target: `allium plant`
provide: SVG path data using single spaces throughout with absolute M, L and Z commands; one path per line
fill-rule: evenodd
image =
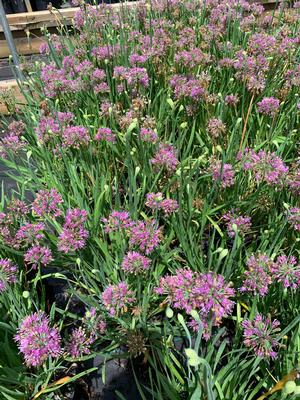
M 13 264 L 10 260 L 6 259 L 0 259 L 0 293 L 5 291 L 7 288 L 9 286 L 17 281 L 17 266 Z
M 280 323 L 277 319 L 272 321 L 269 317 L 265 317 L 260 314 L 257 314 L 253 321 L 246 319 L 242 322 L 244 341 L 245 346 L 251 348 L 257 356 L 262 357 L 267 357 L 276 358 L 277 354 L 276 350 L 279 346 L 279 342 L 275 339 L 277 334 L 280 330 Z
M 300 229 L 299 186 L 299 8 L 282 8 L 267 16 L 261 4 L 244 1 L 152 0 L 150 4 L 123 4 L 118 13 L 109 5 L 92 6 L 78 0 L 71 36 L 62 23 L 60 34 L 45 34 L 46 41 L 41 50 L 46 56 L 46 63 L 24 63 L 26 105 L 20 105 L 5 92 L 0 95 L 15 120 L 1 120 L 0 160 L 16 183 L 10 192 L 4 188 L 0 201 L 0 330 L 0 392 L 7 389 L 1 384 L 2 368 L 9 387 L 7 396 L 17 393 L 32 398 L 45 389 L 56 391 L 58 397 L 65 398 L 65 385 L 52 385 L 62 377 L 70 376 L 71 366 L 82 374 L 91 372 L 79 358 L 92 358 L 99 353 L 134 367 L 141 396 L 177 400 L 181 398 L 256 398 L 297 366 L 299 313 L 299 233 Z M 18 370 L 18 384 L 9 380 L 18 357 L 8 357 L 14 333 L 27 364 Z M 276 321 L 280 321 L 286 350 L 280 350 Z M 179 343 L 190 346 L 198 357 L 184 359 L 187 349 L 179 349 Z M 245 347 L 256 356 L 244 360 Z M 265 372 L 272 357 L 272 377 Z M 239 331 L 243 318 L 244 340 Z M 58 326 L 64 348 L 62 352 L 58 330 Z M 15 328 L 27 316 L 17 332 Z
M 56 328 L 50 326 L 49 320 L 43 311 L 39 311 L 24 318 L 20 325 L 16 335 L 15 336 L 15 340 L 21 353 L 22 353 L 28 366 L 38 366 L 42 364 L 50 357 L 54 358 L 59 357 L 62 351 L 60 334 Z

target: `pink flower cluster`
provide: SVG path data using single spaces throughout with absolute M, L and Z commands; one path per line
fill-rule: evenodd
M 252 255 L 247 261 L 247 269 L 244 273 L 244 280 L 241 288 L 240 289 L 241 292 L 250 292 L 264 296 L 268 293 L 269 286 L 277 282 L 282 284 L 286 288 L 296 289 L 300 287 L 300 266 L 294 256 L 290 256 L 282 255 L 277 257 L 276 261 L 272 261 L 269 257 L 263 254 L 259 254 L 257 255 Z
M 280 104 L 279 100 L 273 97 L 265 97 L 258 103 L 257 104 L 258 111 L 263 114 L 273 117 L 274 117 L 280 106 Z
M 110 233 L 112 232 L 130 228 L 132 226 L 133 222 L 130 217 L 129 213 L 125 211 L 112 211 L 108 218 L 102 218 L 102 222 L 104 223 L 104 229 L 106 233 Z
M 300 231 L 300 208 L 296 207 L 291 207 L 288 211 L 288 220 L 289 224 L 291 224 L 296 231 Z
M 90 136 L 87 128 L 86 128 L 82 126 L 72 126 L 64 129 L 62 134 L 63 144 L 64 147 L 68 147 L 78 149 L 82 146 L 86 146 L 89 144 L 90 140 Z
M 70 354 L 72 358 L 78 358 L 91 353 L 91 346 L 101 335 L 105 333 L 106 329 L 106 323 L 103 319 L 101 315 L 97 314 L 95 307 L 86 312 L 84 317 L 82 320 L 82 325 L 72 330 L 69 340 L 64 349 Z
M 127 312 L 129 307 L 136 301 L 134 294 L 129 288 L 126 282 L 121 282 L 116 285 L 111 285 L 106 288 L 102 294 L 102 302 L 104 306 L 111 316 L 118 315 Z
M 153 250 L 159 246 L 160 242 L 161 229 L 157 227 L 157 222 L 153 220 L 146 221 L 135 221 L 130 228 L 128 235 L 129 235 L 129 245 L 132 247 L 136 247 L 142 252 L 146 254 L 150 254 Z
M 244 341 L 245 346 L 251 348 L 257 356 L 264 358 L 276 358 L 277 354 L 278 353 L 274 350 L 279 347 L 279 343 L 275 336 L 280 332 L 280 322 L 276 320 L 271 321 L 270 317 L 266 318 L 260 314 L 257 314 L 253 320 L 246 319 L 242 322 Z
M 43 265 L 45 266 L 49 264 L 49 263 L 53 261 L 52 253 L 50 249 L 47 247 L 42 246 L 38 245 L 34 245 L 25 253 L 24 257 L 24 261 L 28 264 L 32 264 L 32 266 L 35 270 L 39 265 Z
M 195 272 L 189 269 L 179 269 L 175 275 L 168 276 L 161 278 L 159 287 L 155 291 L 161 295 L 167 295 L 167 299 L 170 305 L 175 308 L 181 310 L 185 310 L 188 314 L 193 310 L 197 310 L 204 322 L 204 326 L 208 328 L 209 324 L 216 326 L 220 325 L 222 319 L 230 315 L 233 309 L 234 303 L 231 299 L 235 294 L 234 289 L 229 286 L 225 281 L 223 276 L 212 272 L 204 273 Z M 209 332 L 206 332 L 206 338 L 209 339 Z
M 116 143 L 116 138 L 117 138 L 116 134 L 113 133 L 110 128 L 102 127 L 104 128 L 99 128 L 95 136 L 95 139 L 98 140 L 103 140 L 107 142 L 110 142 L 114 144 Z
M 168 199 L 164 199 L 163 194 L 159 192 L 157 193 L 148 193 L 146 196 L 146 201 L 145 205 L 153 210 L 162 210 L 165 214 L 169 215 L 177 210 L 179 206 L 178 207 L 178 203 L 176 200 Z
M 255 178 L 259 183 L 264 182 L 270 185 L 274 185 L 283 184 L 285 180 L 289 170 L 285 164 L 280 157 L 276 156 L 275 153 L 267 152 L 260 150 L 257 152 L 251 149 L 246 148 L 243 154 L 241 151 L 238 155 L 238 159 L 241 160 L 244 170 L 253 172 Z
M 173 172 L 177 169 L 178 161 L 175 150 L 172 145 L 161 143 L 158 150 L 154 156 L 150 161 L 156 171 L 158 171 L 163 168 L 168 172 Z
M 241 292 L 252 292 L 261 296 L 263 296 L 267 294 L 269 287 L 273 281 L 272 276 L 272 272 L 274 267 L 274 263 L 270 259 L 269 257 L 263 254 L 253 255 L 247 260 L 247 269 L 244 274 L 245 278 L 242 285 L 240 289 Z
M 57 328 L 50 327 L 48 318 L 44 312 L 39 311 L 26 317 L 25 318 L 20 325 L 17 333 L 15 339 L 18 345 L 20 351 L 23 355 L 27 366 L 38 366 L 44 363 L 50 356 L 54 358 L 59 357 L 62 351 L 61 346 L 61 339 Z
M 129 251 L 125 256 L 122 262 L 121 267 L 125 272 L 127 272 L 131 274 L 137 275 L 141 274 L 145 272 L 149 269 L 151 262 L 149 258 L 144 256 L 138 252 L 134 251 Z
M 62 231 L 59 236 L 58 247 L 59 251 L 66 253 L 73 252 L 83 248 L 89 235 L 87 230 L 83 227 L 87 219 L 87 211 L 76 208 L 74 209 L 68 209 Z
M 17 270 L 18 270 L 17 266 L 13 264 L 10 260 L 6 259 L 0 259 L 0 294 L 5 291 L 8 287 L 10 285 L 16 282 L 17 280 Z
M 223 163 L 219 161 L 213 161 L 210 167 L 210 170 L 212 174 L 213 180 L 216 182 L 220 182 L 221 186 L 224 188 L 226 188 L 234 185 L 235 181 L 235 172 L 231 164 L 225 163 Z
M 247 216 L 241 215 L 240 215 L 234 210 L 231 211 L 223 215 L 222 219 L 226 222 L 227 232 L 229 237 L 233 238 L 238 234 L 241 236 L 245 236 L 250 231 L 251 227 L 251 218 Z
M 38 216 L 42 217 L 48 215 L 55 217 L 59 217 L 62 213 L 60 207 L 63 202 L 61 195 L 57 191 L 57 190 L 53 188 L 49 191 L 45 190 L 40 190 L 37 194 L 35 199 L 32 204 L 32 209 L 34 213 Z

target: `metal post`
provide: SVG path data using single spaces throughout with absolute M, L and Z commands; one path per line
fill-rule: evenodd
M 2 1 L 3 0 L 0 0 L 0 24 L 2 25 L 5 37 L 12 56 L 16 74 L 17 76 L 20 80 L 24 80 L 24 76 L 20 68 L 19 58 L 18 55 L 13 38 L 6 16 L 6 15 Z

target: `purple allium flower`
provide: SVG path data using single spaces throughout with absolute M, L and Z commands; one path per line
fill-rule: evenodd
M 204 53 L 201 49 L 197 48 L 194 48 L 190 50 L 184 50 L 180 52 L 176 53 L 174 59 L 177 64 L 180 64 L 187 68 L 192 69 L 202 64 L 203 65 L 209 63 L 210 59 L 210 55 L 206 53 Z
M 128 68 L 121 66 L 116 66 L 114 69 L 114 73 L 113 77 L 118 80 L 122 81 L 126 81 L 128 86 L 131 87 L 135 87 L 139 86 L 148 87 L 149 85 L 149 79 L 147 71 L 145 68 L 137 67 Z
M 188 314 L 193 310 L 197 310 L 200 315 L 209 326 L 209 322 L 214 326 L 220 325 L 222 318 L 226 317 L 231 314 L 235 302 L 229 299 L 234 296 L 235 292 L 225 281 L 223 276 L 212 272 L 204 273 L 195 272 L 189 269 L 179 269 L 175 275 L 167 276 L 160 279 L 160 286 L 156 288 L 156 292 L 161 295 L 165 294 L 170 305 L 175 308 L 181 310 L 185 310 Z M 208 332 L 207 339 L 210 336 Z
M 146 254 L 150 254 L 153 250 L 159 246 L 160 242 L 161 229 L 157 227 L 157 222 L 153 220 L 146 221 L 138 221 L 134 222 L 130 228 L 129 233 L 129 243 L 131 247 L 138 247 L 140 251 Z
M 88 231 L 83 227 L 87 219 L 87 211 L 76 208 L 74 209 L 68 209 L 62 231 L 59 237 L 58 246 L 58 250 L 65 253 L 74 252 L 84 247 L 87 239 L 89 235 Z
M 161 202 L 160 207 L 160 208 L 165 214 L 169 215 L 178 210 L 179 206 L 177 201 L 172 199 L 165 199 Z
M 300 195 L 300 164 L 298 160 L 297 166 L 296 168 L 292 168 L 287 178 L 287 182 L 288 186 L 292 192 L 296 195 Z
M 98 68 L 94 70 L 92 74 L 92 79 L 96 81 L 102 81 L 106 79 L 106 74 L 104 70 Z
M 129 273 L 136 275 L 143 273 L 149 269 L 151 262 L 149 258 L 144 256 L 137 252 L 133 251 L 127 253 L 122 262 L 121 267 L 123 270 Z
M 239 97 L 236 95 L 230 94 L 232 95 L 227 95 L 224 100 L 226 105 L 230 106 L 234 106 L 238 104 L 239 100 Z
M 12 152 L 16 154 L 25 148 L 27 142 L 26 142 L 24 138 L 21 137 L 22 135 L 25 131 L 25 126 L 23 122 L 19 121 L 14 121 L 8 125 L 8 132 L 0 141 L 0 157 L 4 158 L 4 160 L 7 156 L 7 153 Z
M 221 134 L 225 133 L 226 127 L 224 123 L 219 119 L 215 118 L 213 118 L 209 120 L 207 126 L 207 132 L 214 138 L 218 138 L 220 135 Z
M 128 307 L 132 305 L 136 300 L 134 294 L 128 287 L 127 282 L 121 282 L 116 285 L 110 285 L 103 291 L 102 296 L 102 301 L 104 306 L 111 316 L 117 315 L 128 311 Z
M 41 264 L 45 266 L 49 264 L 49 263 L 53 261 L 52 253 L 50 249 L 47 247 L 36 245 L 35 245 L 28 249 L 24 256 L 24 261 L 28 264 L 32 264 L 32 266 L 35 270 Z
M 9 285 L 15 283 L 17 280 L 17 266 L 13 264 L 10 260 L 6 259 L 0 259 L 0 294 L 6 290 L 7 289 Z
M 71 126 L 73 127 L 69 127 L 65 128 L 62 135 L 64 148 L 65 147 L 69 147 L 79 149 L 81 145 L 82 146 L 86 146 L 89 144 L 90 140 L 88 129 L 82 126 Z
M 280 103 L 278 99 L 273 97 L 265 97 L 259 102 L 257 104 L 258 111 L 263 114 L 266 115 L 273 117 L 274 117 L 280 106 Z
M 45 313 L 41 311 L 39 311 L 26 317 L 22 322 L 19 327 L 15 340 L 21 353 L 23 353 L 27 367 L 38 366 L 44 363 L 50 356 L 54 358 L 59 357 L 62 351 L 61 346 L 61 339 L 57 328 L 51 328 L 49 325 L 49 321 Z
M 252 171 L 254 175 L 257 182 L 264 182 L 270 185 L 284 184 L 289 170 L 281 158 L 274 153 L 268 152 L 261 150 L 257 152 L 251 149 L 246 148 L 243 153 L 240 152 L 237 157 L 242 162 L 242 166 L 245 170 Z
M 156 143 L 158 139 L 158 136 L 157 132 L 152 129 L 148 128 L 146 128 L 142 127 L 140 131 L 140 137 L 143 142 L 154 143 Z
M 234 210 L 233 210 L 223 215 L 222 219 L 226 222 L 227 232 L 229 236 L 229 237 L 234 238 L 236 234 L 243 236 L 249 232 L 251 228 L 251 219 L 250 217 L 237 214 Z
M 116 134 L 112 133 L 111 129 L 103 127 L 104 128 L 99 128 L 95 136 L 95 139 L 98 140 L 102 140 L 116 144 Z
M 159 170 L 160 168 L 164 168 L 168 171 L 173 173 L 176 169 L 178 164 L 178 159 L 177 159 L 175 150 L 173 146 L 168 144 L 162 143 L 161 143 L 158 150 L 155 155 L 150 161 L 153 166 L 154 166 L 155 170 Z
M 66 351 L 70 354 L 72 358 L 78 358 L 88 354 L 90 354 L 90 349 L 91 341 L 83 327 L 78 327 L 80 328 L 75 328 L 72 332 L 67 345 L 66 346 Z
M 19 243 L 19 245 L 26 246 L 36 243 L 40 240 L 44 238 L 44 235 L 43 231 L 45 230 L 45 225 L 42 223 L 30 224 L 32 223 L 26 223 L 26 224 L 20 227 L 16 234 L 16 238 Z
M 293 207 L 289 209 L 288 214 L 288 220 L 289 224 L 291 224 L 296 231 L 300 231 L 300 208 L 294 207 Z
M 82 126 L 70 126 L 65 128 L 62 135 L 63 143 L 64 147 L 69 147 L 78 148 L 83 145 L 88 145 L 90 141 L 90 138 L 89 133 L 87 128 Z
M 279 331 L 280 333 L 280 322 L 277 320 L 270 321 L 272 320 L 270 318 L 266 318 L 260 314 L 257 314 L 253 321 L 246 319 L 242 322 L 244 341 L 245 346 L 251 348 L 257 356 L 264 358 L 276 358 L 277 354 L 278 353 L 274 350 L 279 347 L 279 342 L 275 338 Z
M 38 192 L 34 201 L 32 204 L 32 209 L 35 214 L 41 217 L 46 215 L 50 215 L 54 217 L 59 217 L 61 214 L 60 206 L 63 202 L 62 198 L 55 188 L 53 188 L 49 191 L 45 190 L 41 190 Z
M 145 205 L 153 210 L 159 210 L 161 207 L 161 203 L 163 200 L 163 194 L 160 192 L 156 193 L 148 193 L 146 196 L 146 200 Z
M 245 278 L 240 289 L 241 292 L 252 292 L 261 296 L 265 296 L 267 294 L 269 287 L 273 282 L 274 262 L 268 258 L 265 254 L 260 254 L 258 255 L 252 255 L 247 261 L 247 269 L 244 274 Z
M 102 218 L 102 222 L 104 223 L 104 229 L 106 233 L 115 232 L 113 231 L 118 231 L 121 229 L 127 229 L 131 227 L 133 223 L 128 212 L 122 211 L 112 211 L 112 213 L 107 217 L 109 218 Z
M 285 288 L 289 288 L 296 289 L 300 286 L 300 266 L 297 261 L 297 259 L 293 256 L 288 257 L 285 255 L 277 257 L 273 270 L 274 276 L 277 280 L 277 281 L 282 283 Z
M 234 177 L 235 173 L 233 168 L 231 164 L 226 163 L 222 164 L 222 162 L 213 160 L 211 166 L 210 165 L 210 170 L 212 173 L 213 180 L 217 182 L 220 182 L 222 187 L 225 188 L 229 187 L 234 185 L 235 181 Z
M 59 124 L 54 118 L 44 116 L 40 118 L 38 127 L 35 130 L 36 133 L 40 142 L 44 144 L 50 142 L 54 137 L 59 136 L 61 132 L 61 128 Z
M 23 216 L 29 213 L 29 208 L 26 204 L 26 203 L 18 199 L 12 199 L 10 203 L 7 208 L 14 216 L 14 217 L 19 216 Z
M 204 99 L 207 92 L 206 87 L 206 82 L 202 82 L 198 79 L 189 78 L 185 76 L 181 75 L 174 75 L 170 81 L 170 85 L 173 90 L 176 99 L 187 99 L 191 100 L 196 103 Z
M 276 39 L 274 36 L 268 35 L 264 33 L 254 33 L 250 38 L 248 42 L 248 47 L 250 52 L 257 55 L 260 54 L 264 55 L 273 53 L 276 45 Z

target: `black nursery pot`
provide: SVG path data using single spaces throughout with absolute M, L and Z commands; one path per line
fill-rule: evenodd
M 4 0 L 3 3 L 4 9 L 6 14 L 8 14 L 26 12 L 27 10 L 23 1 L 24 0 Z

